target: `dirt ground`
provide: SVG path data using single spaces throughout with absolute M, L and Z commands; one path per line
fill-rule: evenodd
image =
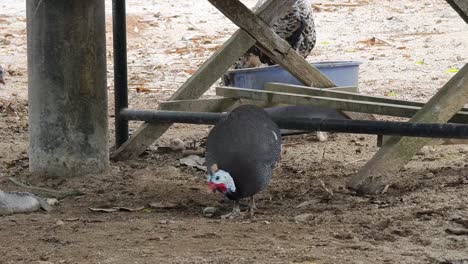
M 38 186 L 59 190 L 80 190 L 86 195 L 62 199 L 51 213 L 35 213 L 0 217 L 0 263 L 321 263 L 468 263 L 468 236 L 449 234 L 446 229 L 468 228 L 468 177 L 466 172 L 468 149 L 467 145 L 435 146 L 425 147 L 400 173 L 393 175 L 392 185 L 385 195 L 361 197 L 353 195 L 344 188 L 345 183 L 377 150 L 375 136 L 334 134 L 328 142 L 318 142 L 313 134 L 285 138 L 282 165 L 274 175 L 270 188 L 257 196 L 259 210 L 254 219 L 230 221 L 203 217 L 202 209 L 214 205 L 226 213 L 232 206 L 220 196 L 206 193 L 204 172 L 179 165 L 180 152 L 162 152 L 156 147 L 167 145 L 171 139 L 179 138 L 186 142 L 202 142 L 209 130 L 208 126 L 175 125 L 168 133 L 137 160 L 112 163 L 108 173 L 72 179 L 51 179 L 31 175 L 28 171 L 28 146 L 26 41 L 24 1 L 2 0 L 0 4 L 0 62 L 7 70 L 7 86 L 0 88 L 0 185 L 2 190 L 24 190 L 8 181 L 9 177 Z M 461 18 L 442 0 L 359 0 L 341 1 L 326 0 L 315 2 L 318 43 L 308 61 L 361 60 L 359 91 L 364 94 L 392 96 L 397 98 L 426 101 L 466 63 L 468 55 L 468 28 Z M 168 98 L 212 52 L 224 42 L 236 28 L 206 1 L 130 0 L 128 6 L 130 105 L 137 108 L 155 108 L 159 102 Z M 108 34 L 109 82 L 109 116 L 113 116 L 113 95 L 111 34 Z M 117 207 L 146 208 L 133 212 L 120 211 L 111 213 L 91 212 L 89 208 Z M 321 188 L 321 180 L 335 193 L 331 198 Z M 110 117 L 111 138 L 108 146 L 113 147 L 113 123 Z M 156 208 L 150 208 L 149 203 L 158 203 Z M 251 7 L 254 1 L 243 1 Z M 140 124 L 132 122 L 132 130 Z M 206 96 L 215 96 L 212 89 Z M 111 1 L 105 1 L 109 10 Z

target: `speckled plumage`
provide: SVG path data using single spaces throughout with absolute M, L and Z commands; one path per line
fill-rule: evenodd
M 290 9 L 284 11 L 283 15 L 276 19 L 272 27 L 277 34 L 284 39 L 301 55 L 305 58 L 308 56 L 314 47 L 316 42 L 316 36 L 315 27 L 312 10 L 312 4 L 310 0 L 297 0 Z M 241 68 L 258 67 L 262 64 L 272 65 L 274 62 L 264 54 L 261 51 L 258 47 L 252 47 L 238 62 L 235 67 L 239 69 Z M 254 9 L 258 9 L 266 0 L 260 0 Z
M 273 122 L 268 114 L 262 109 L 252 105 L 242 105 L 235 109 L 224 119 L 219 122 L 209 133 L 206 146 L 207 149 L 206 158 L 207 167 L 210 168 L 212 164 L 217 164 L 219 169 L 228 172 L 232 177 L 236 186 L 236 192 L 225 194 L 230 200 L 237 200 L 252 196 L 266 188 L 270 181 L 273 169 L 279 160 L 281 153 L 281 144 L 280 131 L 277 125 Z
M 5 84 L 4 78 L 4 74 L 5 72 L 2 66 L 0 64 L 0 84 Z

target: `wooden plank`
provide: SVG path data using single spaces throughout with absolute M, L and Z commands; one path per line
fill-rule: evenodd
M 248 32 L 251 36 L 257 40 L 259 45 L 266 54 L 276 63 L 282 66 L 286 69 L 294 76 L 303 82 L 305 85 L 324 88 L 329 87 L 335 87 L 337 86 L 318 70 L 307 62 L 283 39 L 275 33 L 275 31 L 259 18 L 247 7 L 237 0 L 209 0 L 212 4 L 234 23 L 244 30 Z
M 468 22 L 468 1 L 466 0 L 447 0 L 447 1 L 452 7 L 462 18 L 467 24 Z
M 170 99 L 171 100 L 194 99 L 199 97 L 205 93 L 246 51 L 254 45 L 256 41 L 249 34 L 242 30 L 238 30 L 231 38 L 202 65 L 193 76 L 192 76 L 182 85 Z M 135 158 L 145 151 L 152 143 L 169 129 L 170 125 L 164 124 L 154 124 L 144 123 L 132 134 L 128 141 L 123 144 L 112 154 L 111 159 L 116 160 L 123 160 Z M 277 15 L 280 10 L 285 10 L 295 2 L 294 0 L 268 0 L 257 12 L 262 19 L 270 23 Z
M 202 99 L 180 100 L 162 102 L 160 105 L 164 110 L 183 111 L 206 112 L 220 112 L 229 111 L 242 104 L 251 104 L 256 105 L 263 108 L 267 107 L 271 107 L 272 105 L 265 102 L 249 100 L 245 99 L 229 98 L 223 97 L 224 98 Z
M 347 184 L 348 188 L 355 190 L 360 193 L 379 193 L 383 191 L 391 175 L 397 173 L 420 149 L 432 140 L 428 138 L 392 137 L 386 143 L 362 169 L 355 175 L 350 180 Z M 410 122 L 419 122 L 424 123 L 437 122 L 442 123 L 446 122 L 468 102 L 468 64 L 466 64 L 452 79 L 433 96 L 425 106 L 418 111 L 414 117 L 410 119 Z
M 160 104 L 160 109 L 176 111 L 190 111 L 199 112 L 203 111 L 210 112 L 222 112 L 234 105 L 238 104 L 240 100 L 235 98 L 215 98 L 213 99 L 199 99 L 181 100 L 177 100 L 162 102 Z
M 433 145 L 453 145 L 468 144 L 468 139 L 433 139 L 425 145 L 428 145 L 426 146 Z M 392 136 L 380 135 L 378 135 L 377 141 L 377 145 L 378 147 L 382 147 Z
M 340 91 L 354 93 L 358 93 L 359 91 L 358 92 L 358 87 L 356 86 L 342 86 L 340 87 L 333 87 L 326 89 L 329 90 Z
M 270 91 L 288 93 L 305 95 L 314 96 L 319 96 L 335 98 L 353 100 L 381 103 L 400 105 L 412 106 L 423 107 L 425 103 L 413 101 L 405 100 L 400 100 L 392 98 L 379 96 L 373 96 L 353 93 L 344 91 L 340 91 L 329 89 L 322 89 L 310 87 L 296 85 L 292 85 L 279 83 L 267 83 L 265 86 L 265 90 Z M 464 108 L 460 111 L 464 112 L 468 112 L 468 108 Z
M 311 96 L 277 92 L 227 87 L 217 87 L 216 90 L 217 95 L 232 98 L 242 98 L 267 102 L 294 105 L 311 105 L 332 108 L 336 110 L 358 112 L 372 114 L 384 115 L 409 118 L 414 116 L 421 108 L 416 106 L 399 105 L 383 103 L 378 103 L 355 100 L 351 100 L 329 97 Z M 468 112 L 461 112 L 453 118 L 454 122 L 464 123 L 468 123 Z

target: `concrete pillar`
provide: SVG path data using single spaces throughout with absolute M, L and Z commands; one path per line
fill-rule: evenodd
M 29 108 L 30 152 L 30 172 L 37 174 L 42 174 L 50 176 L 69 177 L 101 172 L 107 169 L 109 165 L 107 102 L 106 67 L 105 11 L 104 0 L 76 0 L 72 1 L 56 0 L 27 0 L 27 7 Z

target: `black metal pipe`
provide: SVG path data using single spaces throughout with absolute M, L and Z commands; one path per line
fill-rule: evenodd
M 128 88 L 127 65 L 127 45 L 126 22 L 126 0 L 112 0 L 113 24 L 113 37 L 114 59 L 114 86 L 115 108 L 115 132 L 116 146 L 117 148 L 128 140 L 129 134 L 128 120 L 121 117 L 121 110 L 128 107 Z
M 313 131 L 365 134 L 372 134 L 398 136 L 420 137 L 443 138 L 468 138 L 468 125 L 451 123 L 447 124 L 435 123 L 417 123 L 386 121 L 377 121 L 337 119 L 303 118 L 279 117 L 271 117 L 278 125 L 282 129 L 289 129 Z M 143 110 L 123 109 L 120 114 L 123 119 L 150 122 L 175 123 L 204 124 L 216 124 L 219 120 L 227 115 L 226 113 L 185 112 L 177 111 L 147 110 Z
M 143 121 L 147 122 L 176 123 L 201 124 L 215 124 L 223 117 L 227 116 L 227 113 L 218 113 L 196 112 L 171 111 L 159 110 L 136 110 L 127 108 L 122 110 L 121 114 L 122 118 L 128 120 Z

